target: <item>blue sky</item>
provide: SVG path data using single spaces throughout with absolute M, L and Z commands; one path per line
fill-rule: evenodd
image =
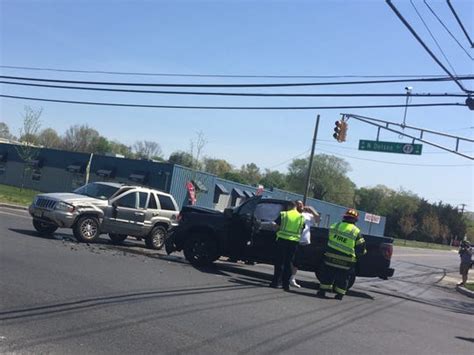
M 383 1 L 69 1 L 18 1 L 0 0 L 1 65 L 134 72 L 209 74 L 296 75 L 351 75 L 444 74 L 404 27 Z M 341 110 L 314 111 L 220 111 L 120 108 L 30 102 L 21 100 L 0 99 L 0 121 L 6 122 L 15 134 L 19 131 L 23 106 L 43 107 L 43 127 L 53 127 L 61 134 L 72 124 L 89 124 L 105 136 L 129 144 L 141 139 L 154 140 L 160 143 L 166 157 L 175 150 L 187 150 L 197 131 L 202 131 L 208 141 L 203 154 L 211 157 L 224 158 L 235 166 L 254 161 L 259 167 L 286 170 L 288 160 L 310 149 L 316 113 L 322 114 L 316 151 L 335 155 L 347 160 L 353 166 L 349 176 L 359 187 L 383 184 L 395 189 L 402 187 L 430 200 L 447 202 L 456 205 L 466 202 L 468 210 L 474 210 L 473 161 L 424 145 L 422 157 L 357 151 L 359 139 L 375 139 L 376 130 L 353 120 L 349 122 L 348 142 L 340 144 L 331 139 L 332 130 Z M 1 85 L 2 94 L 47 98 L 164 105 L 305 106 L 339 105 L 404 104 L 404 98 L 235 98 L 84 92 Z M 464 107 L 408 108 L 407 124 L 473 138 L 473 112 Z M 305 81 L 301 79 L 249 79 L 185 78 L 65 73 L 1 69 L 2 75 L 10 75 L 85 80 L 186 83 L 224 83 Z M 473 74 L 473 63 L 443 30 L 420 0 L 414 0 L 458 74 Z M 380 85 L 287 89 L 281 88 L 247 89 L 254 92 L 355 93 L 404 92 L 405 83 Z M 442 57 L 408 1 L 393 1 L 438 56 Z M 474 55 L 444 1 L 430 0 L 431 5 L 470 53 Z M 403 119 L 403 109 L 342 110 L 348 112 L 399 122 Z M 469 1 L 452 1 L 470 34 L 474 38 L 474 4 Z M 459 88 L 453 83 L 412 83 L 414 92 L 460 92 Z M 381 140 L 406 142 L 395 134 L 382 133 Z M 413 103 L 463 100 L 413 98 Z M 473 154 L 473 145 L 462 144 L 460 149 Z M 453 141 L 436 141 L 454 147 Z M 466 81 L 465 85 L 472 88 L 473 84 Z

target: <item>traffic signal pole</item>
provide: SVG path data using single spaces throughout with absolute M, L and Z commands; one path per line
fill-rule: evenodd
M 306 205 L 307 197 L 309 192 L 309 188 L 311 179 L 312 167 L 314 156 L 315 147 L 319 125 L 320 115 L 318 114 L 317 116 L 314 133 L 309 163 L 306 179 L 305 193 L 304 194 L 303 200 L 303 204 Z

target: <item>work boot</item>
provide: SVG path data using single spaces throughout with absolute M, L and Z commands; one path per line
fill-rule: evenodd
M 297 288 L 302 288 L 300 287 L 302 286 L 297 283 L 295 278 L 293 277 L 291 278 L 290 279 L 290 285 Z
M 319 290 L 316 295 L 318 297 L 322 298 L 326 298 L 326 292 L 323 290 Z
M 344 299 L 343 298 L 343 294 L 336 294 L 335 299 L 340 300 Z

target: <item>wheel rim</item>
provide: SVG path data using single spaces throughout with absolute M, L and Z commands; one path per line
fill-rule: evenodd
M 155 231 L 155 232 L 153 235 L 153 245 L 156 247 L 163 245 L 165 238 L 165 234 L 163 230 L 159 229 Z
M 95 223 L 92 219 L 85 219 L 81 225 L 81 234 L 87 239 L 92 239 L 96 236 L 97 232 L 97 227 Z
M 202 240 L 197 240 L 193 245 L 192 252 L 193 250 L 193 258 L 196 260 L 205 260 L 209 259 L 209 252 L 208 247 L 206 242 Z

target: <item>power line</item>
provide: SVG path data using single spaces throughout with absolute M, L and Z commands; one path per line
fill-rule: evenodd
M 240 74 L 200 74 L 178 73 L 160 73 L 138 72 L 109 71 L 97 70 L 90 70 L 68 69 L 54 68 L 36 67 L 18 66 L 0 65 L 0 68 L 11 69 L 35 71 L 65 72 L 72 73 L 96 74 L 115 75 L 124 75 L 147 76 L 179 77 L 191 77 L 228 78 L 276 78 L 280 79 L 287 78 L 317 78 L 321 79 L 338 78 L 411 78 L 426 77 L 439 78 L 446 77 L 443 75 L 435 75 L 431 74 L 423 75 L 410 75 L 412 74 L 405 75 L 401 74 L 395 75 L 262 75 Z
M 280 166 L 293 160 L 303 155 L 308 153 L 311 149 L 307 149 L 307 150 L 288 159 L 282 162 L 271 166 L 266 168 L 266 169 L 271 170 L 273 168 Z
M 469 42 L 471 46 L 471 48 L 474 48 L 474 44 L 471 39 L 465 28 L 457 14 L 455 10 L 450 1 L 451 0 L 447 0 L 447 3 L 452 12 L 456 19 L 458 23 L 465 35 Z
M 345 106 L 198 106 L 176 105 L 160 105 L 138 104 L 108 103 L 109 102 L 82 101 L 64 100 L 17 96 L 0 94 L 0 97 L 13 99 L 17 99 L 34 101 L 49 102 L 73 104 L 102 106 L 125 107 L 148 108 L 171 109 L 191 109 L 214 110 L 318 110 L 341 109 L 360 109 L 383 108 L 399 108 L 407 106 L 405 105 L 396 104 L 392 105 L 367 105 Z M 447 103 L 433 103 L 411 104 L 407 105 L 410 107 L 429 107 L 452 106 L 466 106 L 466 104 L 460 103 Z
M 259 83 L 251 84 L 247 83 L 243 84 L 193 84 L 185 83 L 181 84 L 173 83 L 142 83 L 120 82 L 79 81 L 75 80 L 66 80 L 39 78 L 8 76 L 0 76 L 0 79 L 17 80 L 41 82 L 47 82 L 73 84 L 103 85 L 112 86 L 128 86 L 151 87 L 215 87 L 236 88 L 259 87 L 292 87 L 315 86 L 346 85 L 378 84 L 391 83 L 422 82 L 433 82 L 456 81 L 459 79 L 466 80 L 470 80 L 474 79 L 474 75 L 468 75 L 457 77 L 425 78 L 396 79 L 390 80 L 375 80 L 353 81 L 318 82 L 277 83 Z
M 454 68 L 444 52 L 436 38 L 425 21 L 412 0 L 410 0 L 410 2 L 415 11 L 424 25 L 426 29 L 430 35 L 440 51 L 446 61 L 455 75 L 457 76 L 456 70 Z
M 0 84 L 17 85 L 35 87 L 41 87 L 61 89 L 83 90 L 92 91 L 118 92 L 133 93 L 169 94 L 174 95 L 188 95 L 221 96 L 237 96 L 260 97 L 404 97 L 407 95 L 403 93 L 327 93 L 323 94 L 307 93 L 239 93 L 217 92 L 176 91 L 150 90 L 119 89 L 76 86 L 53 85 L 43 84 L 38 84 L 18 82 L 0 81 Z M 463 93 L 411 93 L 410 96 L 419 97 L 467 97 L 467 95 Z
M 445 164 L 420 164 L 416 163 L 412 164 L 408 163 L 401 163 L 385 161 L 372 159 L 360 158 L 343 154 L 337 153 L 337 155 L 358 160 L 368 161 L 387 164 L 394 165 L 408 166 L 412 166 L 435 167 L 461 167 L 474 166 L 473 164 L 455 164 L 451 165 Z M 326 150 L 322 149 L 318 149 L 327 153 L 334 154 L 336 153 Z
M 426 5 L 431 12 L 444 28 L 448 33 L 455 41 L 459 46 L 471 60 L 474 60 L 474 59 L 470 54 L 458 40 L 454 35 L 444 23 L 441 19 L 435 12 L 426 0 L 424 0 L 425 5 Z
M 464 92 L 465 92 L 471 95 L 472 91 L 465 88 L 460 82 L 440 61 L 427 46 L 415 31 L 398 10 L 392 3 L 391 0 L 386 0 L 386 2 L 392 10 L 397 16 L 400 20 L 407 28 L 415 38 L 422 46 L 437 64 L 449 75 Z

